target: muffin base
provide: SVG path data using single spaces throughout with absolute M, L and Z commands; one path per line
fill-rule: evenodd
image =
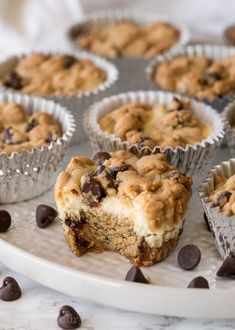
M 144 236 L 137 235 L 133 230 L 133 226 L 128 219 L 102 212 L 98 212 L 95 208 L 94 210 L 86 211 L 85 219 L 73 215 L 75 214 L 67 214 L 64 223 L 64 231 L 65 237 L 72 251 L 76 256 L 80 256 L 89 251 L 100 253 L 106 251 L 116 252 L 126 257 L 133 264 L 137 266 L 150 266 L 166 258 L 176 246 L 182 230 L 176 231 L 173 237 L 162 241 L 160 246 L 156 247 L 151 247 L 146 240 Z

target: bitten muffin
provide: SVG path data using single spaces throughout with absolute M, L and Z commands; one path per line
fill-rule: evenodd
M 75 43 L 80 47 L 102 56 L 109 57 L 127 56 L 136 57 L 150 57 L 159 54 L 173 46 L 178 42 L 180 35 L 179 30 L 170 24 L 163 22 L 155 22 L 151 24 L 141 26 L 130 20 L 126 19 L 102 26 L 88 25 L 74 28 L 71 33 L 71 36 Z
M 35 147 L 40 147 L 45 144 L 49 144 L 50 142 L 55 141 L 62 135 L 60 125 L 58 121 L 51 115 L 47 113 L 43 112 L 36 112 L 30 115 L 26 111 L 23 106 L 15 103 L 4 103 L 0 105 L 0 151 L 9 154 L 13 152 L 20 152 L 24 150 L 28 150 L 30 151 Z
M 79 94 L 86 91 L 94 90 L 106 80 L 106 73 L 95 65 L 91 60 L 85 59 L 80 59 L 70 55 L 48 55 L 40 53 L 33 53 L 33 54 L 26 56 L 19 60 L 14 69 L 5 76 L 2 81 L 4 86 L 20 91 L 27 94 L 36 95 L 48 95 L 67 96 Z
M 161 88 L 165 90 L 178 92 L 184 94 L 197 97 L 197 98 L 202 99 L 206 98 L 211 100 L 216 97 L 222 97 L 226 95 L 234 94 L 235 90 L 235 56 L 230 56 L 221 60 L 217 61 L 201 56 L 196 56 L 191 58 L 186 56 L 179 56 L 171 60 L 163 62 L 157 65 L 153 72 L 153 81 Z
M 139 158 L 124 150 L 112 153 L 98 152 L 90 159 L 83 157 L 76 157 L 72 158 L 66 170 L 58 176 L 55 188 L 55 197 L 59 213 L 62 220 L 66 239 L 72 251 L 78 257 L 88 251 L 102 252 L 107 251 L 114 251 L 126 257 L 134 264 L 140 266 L 149 266 L 167 257 L 176 246 L 183 228 L 184 218 L 191 196 L 191 190 L 192 180 L 167 163 L 166 158 L 163 154 L 150 155 Z
M 194 144 L 207 138 L 211 131 L 211 127 L 207 123 L 202 121 L 191 113 L 191 104 L 189 100 L 174 98 L 170 104 L 156 104 L 152 106 L 148 104 L 136 103 L 130 103 L 115 109 L 100 120 L 99 125 L 103 131 L 118 137 L 123 141 L 127 141 L 133 144 L 138 144 L 142 146 L 147 146 L 151 148 L 158 146 L 162 148 L 170 147 L 175 148 L 179 146 L 184 147 L 188 144 Z
M 212 203 L 212 207 L 218 207 L 220 211 L 224 213 L 228 216 L 231 216 L 235 214 L 235 175 L 230 176 L 232 177 L 227 178 L 220 176 L 215 176 L 214 181 L 214 190 L 210 193 L 209 197 L 209 201 L 213 202 Z

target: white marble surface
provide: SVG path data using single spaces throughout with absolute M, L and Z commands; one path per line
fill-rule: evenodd
M 14 273 L 0 263 L 0 284 L 4 277 L 10 275 L 16 278 L 22 289 L 23 295 L 18 301 L 12 302 L 4 302 L 0 301 L 0 330 L 50 330 L 59 329 L 57 325 L 56 321 L 60 307 L 66 304 L 73 306 L 81 316 L 82 322 L 82 329 L 97 330 L 116 330 L 120 329 L 129 330 L 167 330 L 174 329 L 190 330 L 199 329 L 206 330 L 223 329 L 230 330 L 235 329 L 235 320 L 204 320 L 157 316 L 145 314 L 129 312 L 95 304 L 57 292 L 42 286 L 34 282 L 19 274 Z M 89 154 L 90 150 L 86 142 L 79 146 L 73 147 L 69 153 L 68 158 L 76 154 Z M 226 149 L 222 149 L 214 162 L 217 163 L 229 157 L 228 153 Z M 214 244 L 212 240 L 210 244 Z

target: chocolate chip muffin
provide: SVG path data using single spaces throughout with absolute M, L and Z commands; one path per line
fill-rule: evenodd
M 162 53 L 175 45 L 179 41 L 180 35 L 180 31 L 171 24 L 164 22 L 156 22 L 144 25 L 140 25 L 129 19 L 120 20 L 110 24 L 99 26 L 92 24 L 74 27 L 71 31 L 71 36 L 75 43 L 80 47 L 102 56 L 115 58 L 120 56 L 139 57 L 150 57 Z
M 60 125 L 58 121 L 51 115 L 47 113 L 43 112 L 36 112 L 30 115 L 28 113 L 23 106 L 15 103 L 4 103 L 0 105 L 0 151 L 9 154 L 13 152 L 20 152 L 24 150 L 28 150 L 30 151 L 35 147 L 40 147 L 53 141 L 56 141 L 62 134 Z
M 80 256 L 88 251 L 102 252 L 107 251 L 114 251 L 126 257 L 134 264 L 140 266 L 149 266 L 167 257 L 175 247 L 183 228 L 184 217 L 191 196 L 192 179 L 182 174 L 175 168 L 168 164 L 165 156 L 161 154 L 150 155 L 139 158 L 124 150 L 112 153 L 98 152 L 90 159 L 83 157 L 76 157 L 72 158 L 66 170 L 58 176 L 55 188 L 55 197 L 60 216 L 63 222 L 65 236 L 71 249 L 76 256 Z
M 114 135 L 123 141 L 127 141 L 133 144 L 137 144 L 141 146 L 145 146 L 152 148 L 159 146 L 163 149 L 169 147 L 174 149 L 177 147 L 185 147 L 189 144 L 194 144 L 200 142 L 208 137 L 211 131 L 210 125 L 202 121 L 191 112 L 191 104 L 189 100 L 180 99 L 176 97 L 168 105 L 158 103 L 152 106 L 148 104 L 138 103 L 132 103 L 126 104 L 110 112 L 99 121 L 100 126 L 103 131 Z
M 167 60 L 157 65 L 154 69 L 152 79 L 162 90 L 174 91 L 196 97 L 200 99 L 207 99 L 212 100 L 216 97 L 221 97 L 234 94 L 235 90 L 235 80 L 234 76 L 235 68 L 235 56 L 230 56 L 217 61 L 203 56 L 198 56 L 190 57 L 182 55 L 168 61 Z
M 25 56 L 18 61 L 14 68 L 3 77 L 2 84 L 6 87 L 31 95 L 45 95 L 68 96 L 80 94 L 80 93 L 96 89 L 100 85 L 106 80 L 106 75 L 105 71 L 99 68 L 89 59 L 80 59 L 70 55 L 50 55 L 39 53 L 33 53 L 33 54 Z
M 210 193 L 209 197 L 209 201 L 213 202 L 212 203 L 212 207 L 218 207 L 221 212 L 225 213 L 225 215 L 230 216 L 234 215 L 235 213 L 235 175 L 232 175 L 232 176 L 228 178 L 220 176 L 215 176 L 214 181 L 214 190 Z
M 224 36 L 226 40 L 229 44 L 235 45 L 235 26 L 234 24 L 230 26 L 224 31 Z

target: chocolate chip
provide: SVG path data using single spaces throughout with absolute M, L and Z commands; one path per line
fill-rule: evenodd
M 81 325 L 81 319 L 77 312 L 76 313 L 75 309 L 70 306 L 66 305 L 60 308 L 59 315 L 57 319 L 57 323 L 60 328 L 65 329 L 76 329 L 80 327 Z
M 25 131 L 26 133 L 30 131 L 39 124 L 34 118 L 32 121 L 28 123 L 25 129 Z
M 175 97 L 173 99 L 174 103 L 175 101 L 176 107 L 174 110 L 178 110 L 179 111 L 183 109 L 184 107 L 183 103 L 179 98 Z
M 94 203 L 96 204 L 104 197 L 106 196 L 105 191 L 100 183 L 96 180 L 94 178 L 91 173 L 87 173 L 83 178 L 84 179 L 81 185 L 81 190 L 82 192 L 84 197 L 88 198 L 92 205 Z
M 230 252 L 217 272 L 216 275 L 220 277 L 226 277 L 235 279 L 235 254 L 234 252 Z
M 189 283 L 188 288 L 198 288 L 209 289 L 209 284 L 207 280 L 203 277 L 201 276 L 199 276 L 195 278 Z
M 221 208 L 229 201 L 230 197 L 232 194 L 232 193 L 228 191 L 224 191 L 218 195 L 217 200 L 216 202 L 211 205 L 214 207 L 220 206 L 219 207 Z
M 93 155 L 93 160 L 98 161 L 101 166 L 103 164 L 105 160 L 107 160 L 111 158 L 111 155 L 109 153 L 102 151 L 100 151 Z
M 23 83 L 22 79 L 18 73 L 14 71 L 7 74 L 7 75 L 4 80 L 3 83 L 6 87 L 8 87 L 19 90 L 20 89 L 23 87 Z
M 8 145 L 13 144 L 12 140 L 13 134 L 11 132 L 11 128 L 13 127 L 8 127 L 4 129 L 3 136 L 3 143 L 7 144 Z
M 5 210 L 0 210 L 0 233 L 6 232 L 10 227 L 11 225 L 11 217 L 9 213 Z
M 4 301 L 14 301 L 20 298 L 21 296 L 21 290 L 17 282 L 14 278 L 10 277 L 6 277 L 3 281 L 3 285 L 0 289 L 0 299 Z
M 36 210 L 36 222 L 39 228 L 45 228 L 56 218 L 57 214 L 57 211 L 53 208 L 47 205 L 42 204 L 38 206 Z
M 98 167 L 94 174 L 96 176 L 100 175 L 105 169 L 105 166 L 102 165 Z
M 45 140 L 46 143 L 51 143 L 53 140 L 51 131 L 48 135 L 48 136 Z
M 222 78 L 221 74 L 220 74 L 217 72 L 206 72 L 204 76 L 204 79 L 207 84 L 211 84 L 215 82 L 216 81 L 221 80 Z
M 203 217 L 208 231 L 211 232 L 211 229 L 209 223 L 208 218 L 205 212 L 204 211 Z
M 70 33 L 69 33 L 71 38 L 74 39 L 79 36 L 84 35 L 87 33 L 87 29 L 85 27 L 81 26 L 77 26 L 73 27 L 70 31 Z
M 136 267 L 137 266 L 132 266 L 130 270 L 127 273 L 125 279 L 127 281 L 142 283 L 146 283 L 147 284 L 149 283 L 147 279 L 144 276 L 140 268 Z
M 198 247 L 194 245 L 190 244 L 181 248 L 178 254 L 178 262 L 179 266 L 185 270 L 191 270 L 196 267 L 199 263 L 201 259 L 201 253 Z
M 77 59 L 73 56 L 69 55 L 65 55 L 63 58 L 63 67 L 66 69 L 68 69 L 74 65 L 77 61 Z
M 113 179 L 116 179 L 116 177 L 118 173 L 119 172 L 123 172 L 128 170 L 132 167 L 129 165 L 123 165 L 121 166 L 115 166 L 110 168 L 110 173 Z

